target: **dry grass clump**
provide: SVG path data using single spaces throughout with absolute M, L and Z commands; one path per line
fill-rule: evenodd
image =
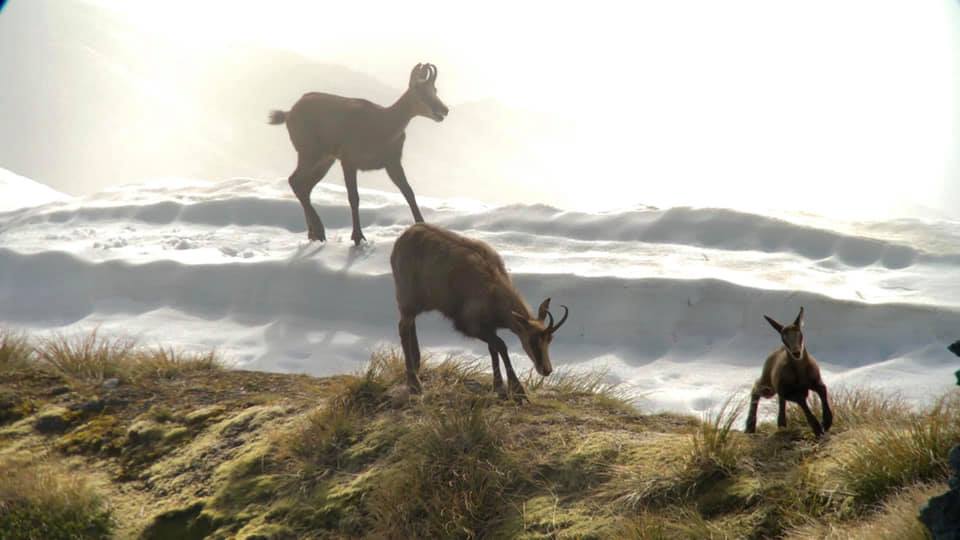
M 875 514 L 862 520 L 842 523 L 825 522 L 809 518 L 806 523 L 787 532 L 785 537 L 790 540 L 871 540 L 881 538 L 903 540 L 927 540 L 931 535 L 917 517 L 919 507 L 930 498 L 943 492 L 944 488 L 943 484 L 925 484 L 921 483 L 899 490 L 884 502 Z
M 738 433 L 732 428 L 743 412 L 745 405 L 743 401 L 730 396 L 720 407 L 717 411 L 706 414 L 698 429 L 693 432 L 690 464 L 700 475 L 707 476 L 720 473 L 726 476 L 734 473 L 742 457 L 742 448 Z
M 920 482 L 944 479 L 949 473 L 947 461 L 947 455 L 951 447 L 960 441 L 960 393 L 954 392 L 941 398 L 926 411 L 913 415 L 912 421 L 905 425 L 898 422 L 883 424 L 871 434 L 866 435 L 862 441 L 837 458 L 843 488 L 858 507 L 870 507 L 898 488 Z
M 5 330 L 0 330 L 0 370 L 5 370 L 20 369 L 26 367 L 30 361 L 33 354 L 33 348 L 25 337 L 20 334 Z
M 33 540 L 84 539 L 99 539 L 109 537 L 114 523 L 103 501 L 79 475 L 47 462 L 27 462 L 8 459 L 0 462 L 0 538 Z
M 508 515 L 508 494 L 521 480 L 520 468 L 503 444 L 504 430 L 497 418 L 486 413 L 482 407 L 474 405 L 452 410 L 436 410 L 403 436 L 396 452 L 396 458 L 400 460 L 394 473 L 387 476 L 372 495 L 370 507 L 378 531 L 383 534 L 412 538 L 488 537 L 502 525 Z
M 908 423 L 912 417 L 913 411 L 908 403 L 898 394 L 866 387 L 860 387 L 848 388 L 844 387 L 833 391 L 830 397 L 831 406 L 834 413 L 834 424 L 830 432 L 836 433 L 855 428 L 900 423 Z
M 194 353 L 190 352 L 179 352 L 170 348 L 147 349 L 139 347 L 134 339 L 123 337 L 103 337 L 95 330 L 88 334 L 72 336 L 59 335 L 42 340 L 36 348 L 40 362 L 54 371 L 67 377 L 87 382 L 99 383 L 108 379 L 115 378 L 123 382 L 135 382 L 141 380 L 169 379 L 192 372 L 222 369 L 222 364 L 215 352 Z

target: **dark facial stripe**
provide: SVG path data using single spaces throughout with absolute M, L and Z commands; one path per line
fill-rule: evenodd
M 543 357 L 539 339 L 534 337 L 530 342 L 530 347 L 533 354 L 533 359 L 537 364 L 541 363 Z

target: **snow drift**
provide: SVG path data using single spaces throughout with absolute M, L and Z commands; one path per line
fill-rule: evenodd
M 651 407 L 681 411 L 704 410 L 752 384 L 766 354 L 779 342 L 761 317 L 792 318 L 801 305 L 806 306 L 808 346 L 822 364 L 827 384 L 864 384 L 902 391 L 918 400 L 949 387 L 956 361 L 945 347 L 960 336 L 960 224 L 947 222 L 844 223 L 806 215 L 782 219 L 721 209 L 645 208 L 605 213 L 568 212 L 545 206 L 488 207 L 474 202 L 421 198 L 426 220 L 490 242 L 502 253 L 523 294 L 534 305 L 547 296 L 571 308 L 571 317 L 551 348 L 555 364 L 573 369 L 602 367 L 644 396 Z M 388 260 L 393 241 L 412 219 L 400 195 L 373 191 L 361 192 L 361 217 L 368 243 L 355 249 L 350 241 L 349 212 L 342 187 L 320 184 L 314 194 L 315 204 L 328 229 L 328 244 L 307 244 L 302 214 L 285 181 L 238 179 L 218 183 L 182 180 L 121 187 L 90 196 L 0 214 L 0 324 L 35 331 L 84 331 L 93 327 L 138 335 L 146 342 L 219 349 L 239 367 L 320 375 L 356 370 L 376 347 L 398 345 L 396 310 Z M 464 350 L 486 357 L 483 344 L 460 338 L 439 316 L 425 316 L 418 326 L 423 349 L 439 354 Z M 524 355 L 512 336 L 506 342 L 518 359 Z

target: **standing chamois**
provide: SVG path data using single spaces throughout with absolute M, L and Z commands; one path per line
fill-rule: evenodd
M 505 343 L 495 332 L 504 327 L 516 334 L 538 373 L 545 377 L 553 371 L 548 350 L 554 333 L 567 319 L 568 309 L 563 305 L 564 314 L 557 324 L 549 311 L 550 299 L 543 300 L 535 317 L 513 284 L 500 256 L 488 245 L 428 224 L 415 224 L 407 229 L 396 241 L 390 257 L 400 315 L 399 331 L 406 363 L 407 384 L 413 394 L 422 391 L 418 376 L 420 353 L 414 319 L 421 313 L 436 310 L 452 320 L 454 327 L 463 334 L 486 342 L 492 359 L 494 391 L 502 398 L 508 397 L 499 368 L 498 356 L 504 363 L 510 391 L 518 401 L 525 399 L 525 392 L 511 365 Z
M 761 376 L 754 384 L 751 395 L 751 401 L 745 430 L 748 434 L 756 431 L 757 411 L 760 398 L 770 398 L 777 394 L 779 407 L 777 423 L 780 428 L 787 425 L 785 406 L 787 401 L 795 402 L 801 407 L 809 424 L 815 435 L 819 437 L 832 426 L 832 412 L 829 406 L 826 386 L 822 380 L 818 364 L 812 355 L 806 349 L 802 330 L 804 311 L 802 306 L 798 315 L 792 325 L 784 326 L 765 314 L 764 319 L 781 335 L 782 345 L 769 355 L 765 362 Z M 823 423 L 822 427 L 812 412 L 807 402 L 807 397 L 810 390 L 816 392 L 821 400 Z
M 309 240 L 325 241 L 325 229 L 319 216 L 309 201 L 312 190 L 325 175 L 336 160 L 340 160 L 352 215 L 352 239 L 357 246 L 365 238 L 360 227 L 358 205 L 357 171 L 385 169 L 408 203 L 416 223 L 424 221 L 401 164 L 401 159 L 406 127 L 414 116 L 424 116 L 441 123 L 449 110 L 438 97 L 435 85 L 437 70 L 433 64 L 416 64 L 410 75 L 408 88 L 392 106 L 384 107 L 363 99 L 349 98 L 323 93 L 307 93 L 296 102 L 290 111 L 271 111 L 269 124 L 286 124 L 293 145 L 298 154 L 297 167 L 289 178 L 289 184 L 304 210 Z

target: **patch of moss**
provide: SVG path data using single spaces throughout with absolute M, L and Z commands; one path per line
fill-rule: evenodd
M 154 517 L 144 530 L 141 536 L 141 540 L 201 540 L 208 537 L 215 529 L 214 525 L 211 519 L 203 514 L 204 502 L 197 502 L 188 506 L 164 512 Z
M 194 410 L 188 413 L 183 418 L 183 420 L 186 424 L 194 426 L 206 424 L 211 420 L 222 416 L 226 411 L 225 407 L 218 405 L 213 405 Z
M 121 428 L 119 420 L 115 416 L 109 415 L 99 415 L 84 423 L 72 431 L 60 437 L 56 444 L 57 448 L 66 454 L 90 454 L 101 453 L 111 456 L 119 455 L 125 443 L 125 431 Z
M 43 434 L 52 434 L 64 432 L 80 415 L 76 412 L 63 407 L 50 405 L 40 410 L 35 417 L 33 423 L 34 428 L 39 432 Z
M 0 388 L 0 425 L 14 422 L 28 416 L 36 412 L 38 406 L 36 402 L 29 398 L 22 397 L 12 390 L 4 388 Z

